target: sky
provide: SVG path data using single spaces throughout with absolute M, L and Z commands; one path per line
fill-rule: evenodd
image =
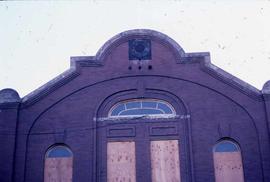
M 21 98 L 44 84 L 69 68 L 71 56 L 93 56 L 104 43 L 118 33 L 132 29 L 151 29 L 162 32 L 173 39 L 187 52 L 210 52 L 212 63 L 233 75 L 261 90 L 264 83 L 270 78 L 270 0 L 106 0 L 94 0 L 90 1 L 0 1 L 0 89 L 11 88 L 17 90 Z

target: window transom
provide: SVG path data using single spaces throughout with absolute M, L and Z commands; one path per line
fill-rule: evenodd
M 175 110 L 172 106 L 172 105 L 165 101 L 156 99 L 133 99 L 129 100 L 123 101 L 114 105 L 109 112 L 108 117 L 130 117 L 151 116 L 160 117 L 171 116 L 175 116 L 176 114 Z

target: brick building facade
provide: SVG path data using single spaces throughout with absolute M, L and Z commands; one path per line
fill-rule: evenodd
M 228 181 L 265 182 L 270 181 L 270 158 L 269 133 L 270 111 L 270 82 L 266 83 L 260 91 L 210 63 L 210 53 L 186 53 L 174 40 L 163 34 L 155 31 L 138 29 L 127 31 L 117 35 L 105 43 L 95 56 L 85 56 L 71 57 L 71 68 L 35 91 L 24 97 L 20 98 L 17 92 L 11 89 L 4 89 L 0 91 L 0 182 L 72 181 L 76 182 L 93 181 L 136 181 L 140 182 L 159 181 L 205 182 L 220 181 Z

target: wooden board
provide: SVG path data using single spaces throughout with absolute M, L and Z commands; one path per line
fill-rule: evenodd
M 135 147 L 135 143 L 133 142 L 109 142 L 107 145 L 107 181 L 110 182 L 135 182 L 136 180 L 136 170 Z
M 57 158 L 47 158 L 45 161 L 44 180 L 44 182 L 72 182 L 72 172 L 73 158 L 71 157 L 65 157 L 61 158 L 59 157 Z
M 180 182 L 181 180 L 180 174 L 179 155 L 178 140 L 164 140 L 160 141 L 151 141 L 151 158 L 152 178 L 152 182 Z
M 214 152 L 214 158 L 215 176 L 216 182 L 244 182 L 243 168 L 242 164 L 241 153 L 239 152 Z

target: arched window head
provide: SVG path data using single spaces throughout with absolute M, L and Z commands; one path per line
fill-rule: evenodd
M 136 117 L 145 116 L 164 117 L 175 116 L 176 114 L 175 110 L 172 106 L 172 105 L 167 102 L 162 100 L 152 99 L 132 99 L 130 100 L 126 100 L 118 103 L 113 106 L 109 112 L 108 117 Z
M 72 182 L 73 164 L 73 156 L 72 152 L 67 146 L 63 145 L 56 145 L 48 149 L 45 155 L 45 159 L 44 176 L 44 182 L 62 181 L 63 182 Z
M 63 145 L 57 145 L 53 147 L 52 147 L 48 150 L 46 154 L 46 158 L 52 158 L 67 157 L 72 157 L 73 155 L 71 150 L 67 147 Z
M 236 152 L 240 151 L 239 147 L 235 142 L 228 140 L 222 140 L 222 141 L 215 145 L 214 150 L 214 152 Z

